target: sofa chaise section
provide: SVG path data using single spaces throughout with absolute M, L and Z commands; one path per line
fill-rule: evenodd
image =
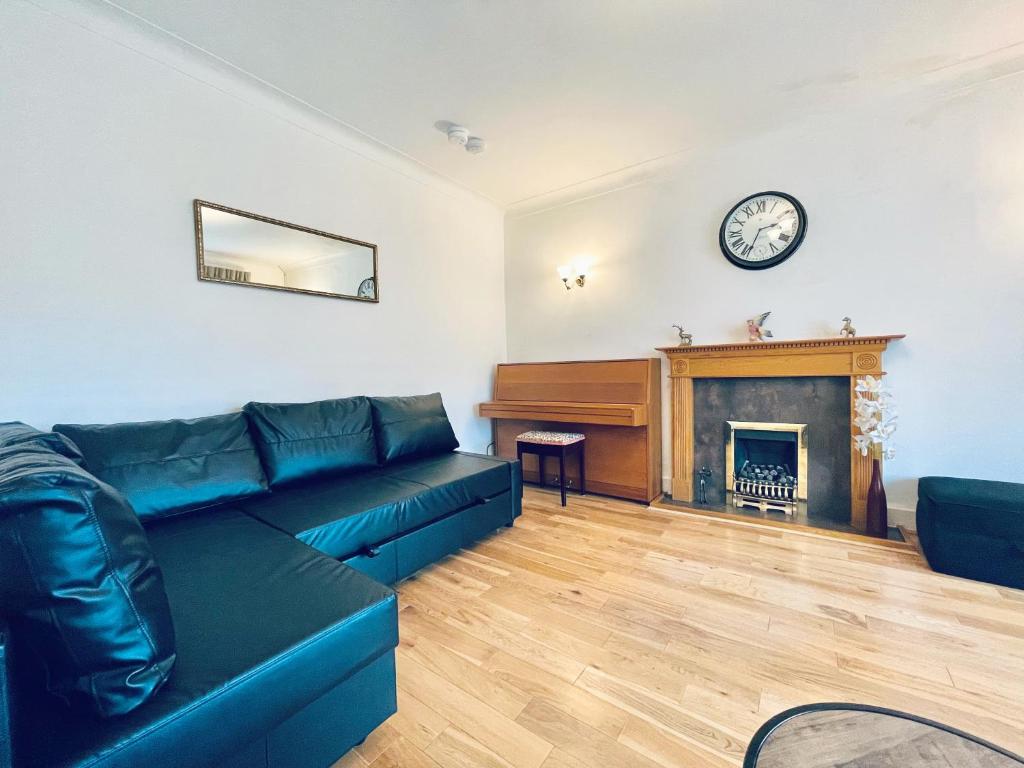
M 176 633 L 177 661 L 166 684 L 155 697 L 124 717 L 102 720 L 76 713 L 41 695 L 20 708 L 16 716 L 33 724 L 16 730 L 28 739 L 16 747 L 24 765 L 101 767 L 155 765 L 187 766 L 329 765 L 396 710 L 392 651 L 398 642 L 396 598 L 389 588 L 230 507 L 201 515 L 187 515 L 156 522 L 148 527 L 151 546 L 162 569 Z M 297 730 L 287 722 L 304 714 L 321 725 Z

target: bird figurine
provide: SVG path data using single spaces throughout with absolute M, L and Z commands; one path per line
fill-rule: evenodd
M 674 324 L 671 326 L 676 329 L 677 329 L 680 340 L 678 346 L 692 346 L 693 337 L 691 333 L 685 332 L 682 326 Z
M 842 317 L 843 325 L 840 331 L 840 336 L 844 338 L 854 338 L 856 335 L 856 330 L 852 325 L 851 317 Z
M 772 338 L 773 335 L 771 331 L 763 327 L 771 311 L 762 314 L 755 319 L 749 319 L 746 321 L 750 342 L 756 342 L 763 341 L 767 338 Z

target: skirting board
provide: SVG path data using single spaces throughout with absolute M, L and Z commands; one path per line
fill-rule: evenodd
M 902 527 L 912 531 L 916 531 L 916 510 L 911 508 L 889 505 L 888 509 L 889 525 L 895 527 Z M 671 477 L 667 476 L 663 476 L 663 487 L 667 493 L 671 486 Z

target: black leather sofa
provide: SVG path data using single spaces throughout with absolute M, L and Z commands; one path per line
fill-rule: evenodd
M 518 462 L 459 451 L 437 394 L 426 398 L 358 399 L 292 406 L 249 404 L 243 413 L 205 419 L 96 427 L 67 425 L 54 427 L 81 449 L 86 470 L 123 493 L 139 516 L 162 576 L 173 623 L 176 658 L 165 683 L 149 699 L 126 714 L 102 718 L 48 694 L 43 672 L 17 617 L 0 618 L 0 768 L 31 766 L 203 766 L 301 768 L 330 765 L 396 711 L 394 649 L 398 642 L 397 600 L 389 586 L 426 565 L 512 522 L 521 512 L 522 483 Z M 3 512 L 3 467 L 0 461 L 0 516 Z M 373 421 L 365 423 L 371 401 Z
M 929 565 L 938 572 L 1020 589 L 1024 589 L 1024 484 L 948 477 L 924 477 L 919 480 L 916 516 L 918 537 Z

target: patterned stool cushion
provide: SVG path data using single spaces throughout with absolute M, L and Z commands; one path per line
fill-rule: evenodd
M 581 433 L 553 432 L 549 431 L 530 431 L 518 435 L 516 439 L 519 442 L 524 442 L 537 444 L 556 445 L 567 445 L 576 443 L 585 440 L 585 435 Z

